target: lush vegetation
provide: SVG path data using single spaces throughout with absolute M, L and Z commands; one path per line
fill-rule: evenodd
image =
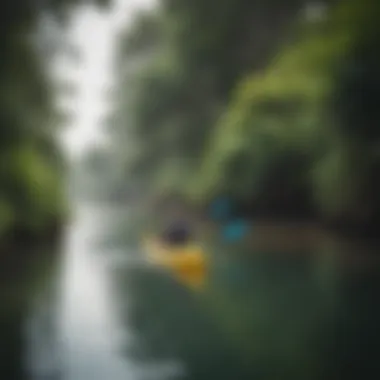
M 246 1 L 226 0 L 220 1 L 161 0 L 155 10 L 142 13 L 125 33 L 120 42 L 118 102 L 110 124 L 114 153 L 124 169 L 119 181 L 135 181 L 146 186 L 153 193 L 174 192 L 201 204 L 218 194 L 229 194 L 253 214 L 307 217 L 318 217 L 327 222 L 342 222 L 363 226 L 377 225 L 380 215 L 379 182 L 375 175 L 379 165 L 379 142 L 377 101 L 380 95 L 378 37 L 380 8 L 376 0 L 323 1 Z
M 28 236 L 36 237 L 46 233 L 64 217 L 65 208 L 62 181 L 65 175 L 65 166 L 57 139 L 57 130 L 60 126 L 61 116 L 55 106 L 54 85 L 49 64 L 59 46 L 59 42 L 46 33 L 44 21 L 48 18 L 56 21 L 58 30 L 75 1 L 53 0 L 38 2 L 31 0 L 6 0 L 1 3 L 0 10 L 0 53 L 1 57 L 0 70 L 0 184 L 0 242 L 4 243 L 10 235 L 18 239 Z

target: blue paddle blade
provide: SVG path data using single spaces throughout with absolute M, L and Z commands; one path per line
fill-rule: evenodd
M 229 223 L 223 228 L 222 233 L 224 240 L 230 242 L 236 242 L 241 240 L 248 234 L 249 230 L 249 224 L 244 221 L 238 220 Z

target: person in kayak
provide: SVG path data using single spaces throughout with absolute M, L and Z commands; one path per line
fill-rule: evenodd
M 191 228 L 188 222 L 184 220 L 177 220 L 169 224 L 168 228 L 163 232 L 162 236 L 162 240 L 166 243 L 170 245 L 185 245 L 190 241 L 192 237 Z

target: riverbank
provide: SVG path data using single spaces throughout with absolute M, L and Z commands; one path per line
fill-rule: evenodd
M 312 214 L 302 215 L 271 213 L 267 215 L 261 212 L 257 215 L 248 212 L 244 213 L 244 208 L 240 207 L 237 216 L 248 220 L 251 226 L 246 243 L 256 249 L 260 249 L 264 240 L 267 247 L 272 235 L 273 239 L 273 248 L 284 249 L 288 247 L 292 252 L 295 239 L 298 245 L 303 246 L 305 250 L 309 250 L 316 246 L 325 236 L 329 239 L 338 239 L 370 242 L 371 245 L 380 245 L 379 225 L 374 222 L 370 224 L 362 222 L 355 223 L 348 220 L 343 220 L 331 222 Z M 150 226 L 150 230 L 157 231 L 165 227 L 168 221 L 178 217 L 185 218 L 193 224 L 196 234 L 206 240 L 216 236 L 221 225 L 211 220 L 208 216 L 205 207 L 201 208 L 178 198 L 172 199 L 166 198 L 160 201 L 156 200 L 145 209 L 153 217 Z
M 38 231 L 32 230 L 23 226 L 14 227 L 0 238 L 0 256 L 5 258 L 13 252 L 15 251 L 28 253 L 32 252 L 42 246 L 43 247 L 47 245 L 52 246 L 58 246 L 61 242 L 67 220 L 57 220 Z

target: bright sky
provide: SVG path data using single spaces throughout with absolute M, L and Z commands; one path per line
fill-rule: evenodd
M 101 123 L 106 114 L 108 105 L 106 99 L 108 90 L 112 88 L 114 78 L 113 77 L 112 66 L 117 40 L 116 35 L 121 28 L 125 28 L 133 17 L 134 10 L 151 6 L 155 0 L 114 0 L 112 8 L 106 12 L 100 10 L 94 7 L 86 7 L 81 9 L 76 13 L 68 30 L 68 39 L 73 42 L 80 50 L 82 60 L 78 63 L 73 63 L 62 57 L 56 64 L 56 71 L 60 77 L 67 78 L 76 85 L 75 95 L 70 98 L 62 99 L 58 102 L 73 115 L 69 125 L 63 134 L 62 139 L 65 148 L 70 156 L 76 156 L 84 151 L 89 146 L 101 140 Z

